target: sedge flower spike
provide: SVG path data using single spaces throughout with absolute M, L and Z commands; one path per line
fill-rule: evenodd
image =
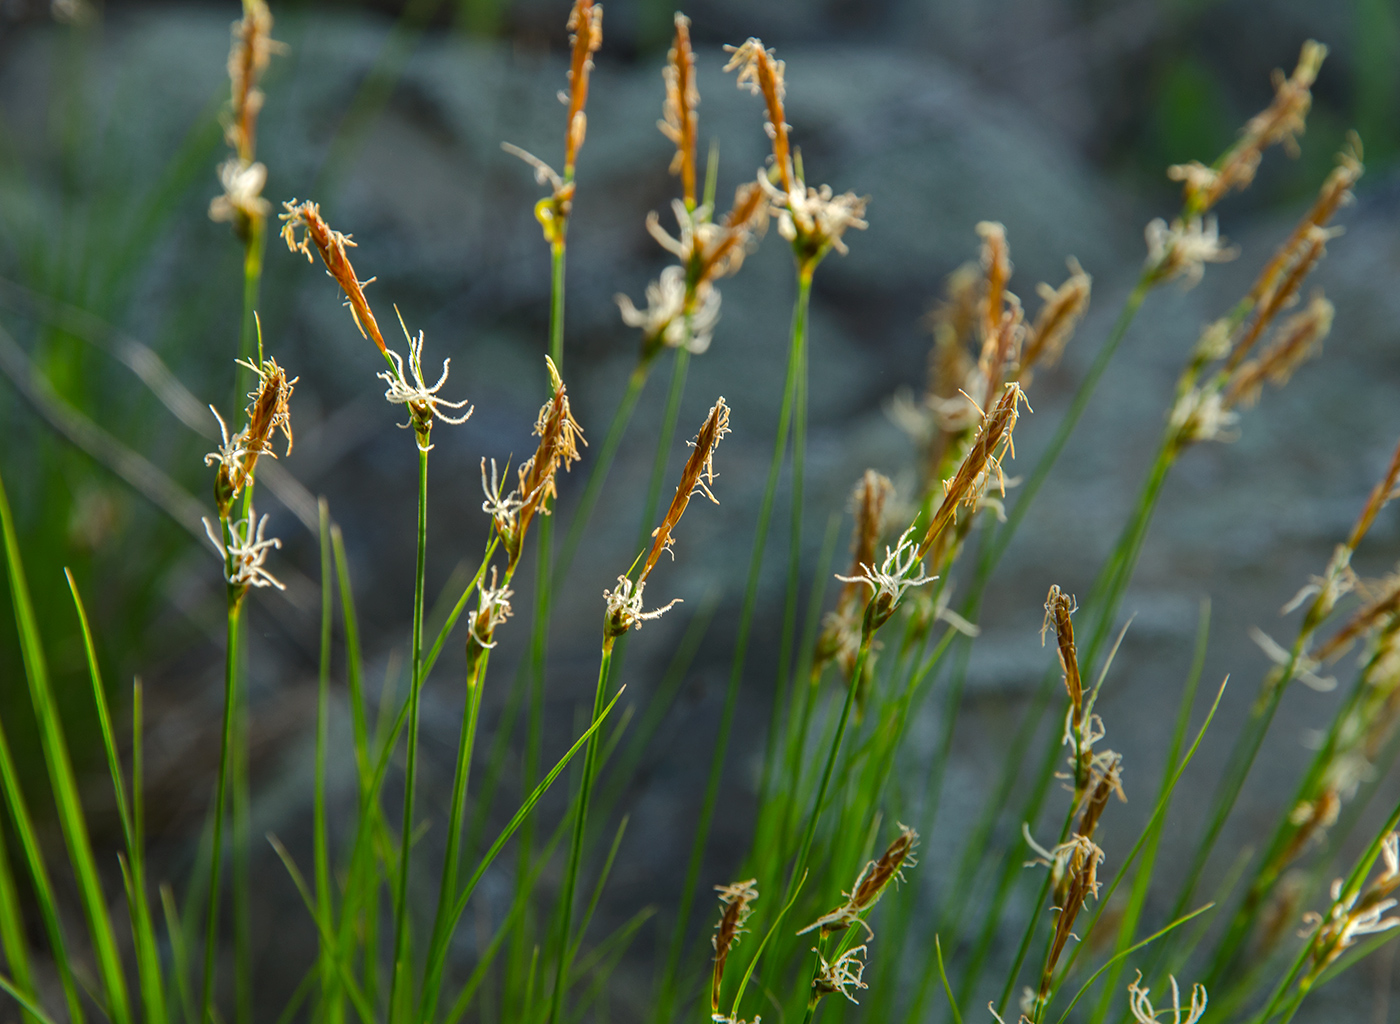
M 228 522 L 229 543 L 225 544 L 212 523 L 206 518 L 202 520 L 208 537 L 225 564 L 227 583 L 232 587 L 244 589 L 251 587 L 274 587 L 280 591 L 285 588 L 264 566 L 269 550 L 282 547 L 279 538 L 265 538 L 265 532 L 268 516 L 264 515 L 254 524 L 254 517 L 251 511 L 247 519 Z
M 399 425 L 405 429 L 412 427 L 415 431 L 419 449 L 426 452 L 433 447 L 428 440 L 434 418 L 450 425 L 464 424 L 474 411 L 467 400 L 451 401 L 438 395 L 448 377 L 450 358 L 444 358 L 440 377 L 433 386 L 426 385 L 422 368 L 423 331 L 413 338 L 404 326 L 404 332 L 410 347 L 408 364 L 412 377 L 411 383 L 404 372 L 404 361 L 394 349 L 386 349 L 386 355 L 395 367 L 394 371 L 383 370 L 376 376 L 388 384 L 384 398 L 392 404 L 401 404 L 408 407 L 410 418 L 408 423 Z M 444 409 L 455 411 L 465 407 L 466 411 L 460 415 L 445 414 Z
M 729 954 L 743 932 L 745 923 L 752 912 L 752 904 L 759 896 L 754 878 L 724 886 L 715 886 L 720 901 L 724 908 L 711 941 L 715 952 L 711 991 L 711 1008 L 713 1013 L 719 1009 L 721 983 Z
M 886 546 L 886 556 L 878 568 L 871 564 L 861 564 L 859 574 L 852 576 L 836 574 L 836 578 L 846 583 L 864 584 L 872 589 L 868 628 L 872 632 L 892 616 L 908 590 L 933 581 L 939 577 L 925 575 L 921 556 L 914 538 L 915 526 L 911 525 L 900 537 L 894 547 Z
M 917 864 L 914 853 L 918 843 L 918 833 L 904 824 L 898 824 L 900 832 L 877 861 L 869 861 L 858 875 L 849 893 L 843 893 L 844 902 L 797 933 L 801 935 L 819 929 L 823 937 L 848 928 L 857 923 L 864 927 L 868 938 L 873 938 L 873 932 L 860 916 L 874 906 L 892 882 L 904 880 L 903 869 Z

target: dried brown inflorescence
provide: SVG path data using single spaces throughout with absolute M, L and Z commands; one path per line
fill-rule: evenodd
M 541 199 L 535 206 L 535 215 L 541 226 L 545 240 L 558 252 L 564 245 L 575 189 L 574 174 L 577 155 L 585 140 L 587 123 L 585 110 L 594 55 L 601 46 L 603 7 L 592 0 L 574 0 L 566 26 L 573 50 L 568 74 L 569 92 L 560 96 L 568 105 L 564 170 L 562 176 L 538 157 L 510 143 L 502 143 L 503 150 L 521 159 L 533 168 L 537 183 L 551 186 L 551 194 Z
M 267 175 L 267 168 L 256 160 L 256 122 L 265 97 L 257 84 L 270 62 L 271 55 L 286 50 L 281 44 L 271 39 L 272 16 L 264 0 L 243 0 L 244 17 L 232 25 L 233 41 L 227 63 L 231 89 L 230 103 L 223 117 L 225 140 L 234 153 L 217 169 L 223 192 L 211 201 L 208 214 L 213 221 L 231 223 L 240 238 L 247 240 L 255 222 L 260 225 L 270 211 L 270 205 L 261 194 Z
M 915 865 L 914 851 L 918 843 L 917 831 L 898 823 L 899 833 L 878 860 L 867 862 L 841 904 L 797 933 L 801 935 L 816 930 L 824 937 L 836 932 L 845 930 L 858 923 L 864 927 L 868 938 L 873 938 L 873 932 L 860 916 L 874 906 L 890 883 L 903 880 L 903 868 Z
M 231 505 L 243 489 L 253 481 L 257 461 L 263 452 L 276 457 L 272 447 L 273 435 L 280 429 L 286 441 L 286 455 L 291 452 L 293 441 L 290 419 L 289 401 L 298 378 L 290 378 L 272 357 L 259 364 L 237 361 L 258 375 L 259 386 L 247 396 L 252 400 L 245 412 L 248 422 L 235 434 L 230 436 L 225 422 L 211 406 L 220 427 L 222 440 L 219 449 L 205 456 L 205 465 L 218 465 L 214 487 L 215 500 L 221 520 L 228 518 Z
M 364 281 L 359 280 L 345 250 L 356 245 L 349 236 L 330 228 L 319 212 L 318 204 L 308 201 L 299 204 L 293 200 L 283 203 L 285 212 L 279 216 L 283 224 L 281 234 L 290 251 L 303 253 L 312 262 L 311 247 L 315 248 L 331 276 L 343 290 L 356 325 L 361 333 L 375 343 L 381 354 L 386 353 L 387 347 L 375 317 L 364 294 L 364 286 L 372 282 L 374 278 Z M 297 227 L 305 229 L 299 241 L 296 234 Z
M 1253 180 L 1264 150 L 1275 144 L 1283 144 L 1293 156 L 1297 153 L 1296 136 L 1304 131 L 1306 117 L 1311 105 L 1311 89 L 1327 53 L 1327 47 L 1309 39 L 1303 46 L 1293 74 L 1287 77 L 1277 68 L 1274 73 L 1275 97 L 1269 106 L 1247 122 L 1239 139 L 1212 168 L 1196 162 L 1169 167 L 1168 177 L 1182 182 L 1187 216 L 1198 216 L 1211 208 L 1228 192 L 1246 188 Z
M 575 0 L 566 25 L 572 47 L 572 54 L 569 72 L 568 123 L 564 175 L 566 180 L 572 180 L 577 154 L 586 136 L 586 105 L 593 62 L 592 58 L 601 46 L 603 7 L 592 0 Z
M 689 33 L 690 19 L 677 11 L 674 16 L 675 36 L 663 74 L 666 92 L 663 115 L 657 126 L 674 144 L 677 149 L 670 168 L 671 174 L 680 174 L 685 204 L 693 209 L 697 200 L 696 146 L 699 94 L 695 79 L 695 60 Z
M 1277 339 L 1255 358 L 1249 357 L 1278 321 L 1279 314 L 1296 302 L 1305 280 L 1326 252 L 1326 243 L 1339 232 L 1326 226 L 1329 218 L 1352 197 L 1350 190 L 1362 172 L 1359 142 L 1353 137 L 1338 156 L 1338 165 L 1321 188 L 1317 201 L 1265 266 L 1236 312 L 1207 326 L 1178 385 L 1178 397 L 1169 417 L 1173 444 L 1180 449 L 1202 440 L 1231 440 L 1238 415 L 1235 410 L 1256 400 L 1265 380 L 1281 387 L 1301 363 L 1316 354 L 1332 323 L 1333 307 L 1319 292 L 1300 313 L 1288 318 L 1277 329 Z
M 982 498 L 991 479 L 995 478 L 1004 494 L 1004 480 L 1000 462 L 1008 454 L 1014 457 L 1013 432 L 1019 416 L 1019 405 L 1027 403 L 1019 384 L 1013 382 L 1006 385 L 1000 401 L 983 418 L 981 427 L 954 477 L 944 483 L 944 498 L 933 516 L 917 550 L 920 561 L 927 557 L 953 520 L 959 506 L 975 506 Z
M 1063 858 L 1064 868 L 1063 897 L 1058 908 L 1055 926 L 1041 979 L 1038 997 L 1042 1001 L 1048 997 L 1060 958 L 1071 935 L 1076 918 L 1090 896 L 1097 898 L 1100 884 L 1097 875 L 1098 866 L 1103 862 L 1103 851 L 1087 837 L 1076 835 L 1058 851 Z
M 813 681 L 819 678 L 825 666 L 833 660 L 837 660 L 854 686 L 858 682 L 849 678 L 854 669 L 860 637 L 861 586 L 859 577 L 863 567 L 875 565 L 877 545 L 884 529 L 885 506 L 895 490 L 888 478 L 872 469 L 867 469 L 853 491 L 850 504 L 854 517 L 851 542 L 851 565 L 848 579 L 844 582 L 833 611 L 827 614 L 823 622 L 823 630 L 816 643 L 812 672 Z
M 648 578 L 663 552 L 671 549 L 674 543 L 673 532 L 694 494 L 701 493 L 713 503 L 718 504 L 708 486 L 714 482 L 713 455 L 718 444 L 729 431 L 729 408 L 721 396 L 712 408 L 691 446 L 692 450 L 671 503 L 660 526 L 653 531 L 653 543 L 635 583 L 630 579 L 630 573 L 619 577 L 617 589 L 603 593 L 607 604 L 604 634 L 607 645 L 633 627 L 639 628 L 642 622 L 658 618 L 680 599 L 652 611 L 643 611 L 643 591 Z
M 1018 378 L 1023 387 L 1029 385 L 1033 368 L 1037 365 L 1054 366 L 1061 356 L 1067 343 L 1089 306 L 1093 280 L 1071 256 L 1067 261 L 1071 276 L 1057 289 L 1043 282 L 1037 286 L 1037 292 L 1043 303 L 1032 326 L 1028 329 L 1021 354 Z
M 759 896 L 754 878 L 724 886 L 715 886 L 723 910 L 712 937 L 712 944 L 715 951 L 711 990 L 711 1012 L 718 1012 L 723 975 L 729 954 L 743 932 L 745 923 L 752 911 L 752 904 Z
M 1093 280 L 1072 257 L 1068 260 L 1070 275 L 1057 289 L 1043 282 L 1036 288 L 1042 302 L 1033 324 L 1027 324 L 1020 300 L 1006 288 L 1013 270 L 1004 226 L 984 221 L 976 227 L 983 240 L 981 263 L 966 263 L 947 278 L 945 298 L 926 318 L 934 339 L 925 394 L 917 404 L 904 395 L 897 395 L 890 413 L 920 448 L 921 504 L 927 506 L 944 476 L 953 471 L 952 460 L 963 456 L 983 418 L 983 407 L 993 403 L 1008 379 L 1028 388 L 1036 366 L 1055 364 L 1088 307 Z
M 517 486 L 507 495 L 502 495 L 502 485 L 492 459 L 489 481 L 486 469 L 486 459 L 482 460 L 483 488 L 487 497 L 482 509 L 490 514 L 507 556 L 506 580 L 510 579 L 520 559 L 529 526 L 535 515 L 550 515 L 549 502 L 557 496 L 556 475 L 561 467 L 566 471 L 581 458 L 577 445 L 586 443 L 581 428 L 572 415 L 567 390 L 552 360 L 545 356 L 551 382 L 551 397 L 540 409 L 533 432 L 539 439 L 535 453 L 517 469 Z
M 639 578 L 639 583 L 645 582 L 663 551 L 671 550 L 674 542 L 672 533 L 694 494 L 701 493 L 713 503 L 718 504 L 709 486 L 715 479 L 713 457 L 718 444 L 729 431 L 729 408 L 721 396 L 710 411 L 694 441 L 688 443 L 692 448 L 675 493 L 661 524 L 653 533 L 653 543 Z
M 792 244 L 801 276 L 808 279 L 819 262 L 832 248 L 844 254 L 847 250 L 842 238 L 847 229 L 863 230 L 868 226 L 863 218 L 868 199 L 848 192 L 836 196 L 830 186 L 809 187 L 794 163 L 785 116 L 784 64 L 755 37 L 738 46 L 725 47 L 732 55 L 724 70 L 738 70 L 736 85 L 764 98 L 767 117 L 765 128 L 772 144 L 772 168 L 760 171 L 757 180 L 771 202 L 779 222 L 779 233 Z

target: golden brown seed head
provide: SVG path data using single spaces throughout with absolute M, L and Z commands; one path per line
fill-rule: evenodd
M 981 263 L 985 276 L 985 286 L 981 314 L 981 338 L 984 349 L 995 336 L 1002 321 L 1005 289 L 1012 272 L 1004 225 L 997 222 L 983 221 L 976 224 L 976 231 L 983 240 Z
M 1024 344 L 1018 378 L 1024 385 L 1029 383 L 1031 370 L 1039 363 L 1051 367 L 1057 363 L 1078 323 L 1088 309 L 1092 285 L 1092 277 L 1084 272 L 1078 261 L 1071 257 L 1068 262 L 1071 274 L 1057 290 L 1042 282 L 1037 290 L 1043 302 Z
M 708 486 L 714 481 L 713 454 L 720 440 L 729 432 L 729 408 L 721 396 L 710 411 L 694 442 L 690 442 L 693 450 L 687 462 L 673 499 L 661 524 L 653 533 L 653 543 L 638 580 L 638 585 L 644 584 L 663 551 L 670 549 L 674 540 L 672 532 L 683 514 L 693 494 L 700 492 L 712 502 L 718 504 Z
M 725 50 L 732 54 L 724 70 L 738 70 L 736 84 L 741 88 L 748 88 L 753 95 L 763 95 L 767 113 L 765 128 L 772 142 L 774 166 L 782 182 L 784 192 L 791 194 L 796 190 L 784 105 L 785 94 L 784 63 L 776 58 L 772 50 L 765 48 L 758 38 L 752 37 L 738 47 L 726 45 Z
M 227 64 L 231 87 L 230 109 L 225 122 L 225 137 L 229 146 L 235 149 L 243 165 L 250 165 L 255 158 L 256 142 L 256 122 L 265 97 L 258 87 L 259 80 L 269 65 L 271 54 L 285 51 L 283 45 L 271 39 L 273 19 L 265 0 L 243 0 L 244 17 L 232 25 L 233 41 Z
M 1253 180 L 1265 148 L 1282 143 L 1292 156 L 1297 154 L 1296 136 L 1304 131 L 1306 117 L 1311 105 L 1311 88 L 1328 50 L 1325 46 L 1310 40 L 1303 45 L 1294 73 L 1286 77 L 1280 69 L 1273 76 L 1275 96 L 1269 107 L 1255 116 L 1245 125 L 1240 138 L 1212 169 L 1196 162 L 1169 168 L 1168 177 L 1183 182 L 1184 200 L 1188 217 L 1205 213 L 1230 191 L 1246 188 Z
M 568 79 L 570 87 L 564 178 L 572 179 L 578 150 L 583 144 L 586 133 L 586 118 L 585 109 L 588 93 L 590 74 L 593 68 L 592 55 L 601 47 L 603 6 L 590 0 L 575 0 L 567 24 L 573 49 Z
M 712 937 L 712 943 L 715 953 L 711 995 L 712 1011 L 718 1011 L 722 977 L 729 953 L 744 930 L 743 926 L 752 911 L 751 905 L 759 896 L 754 878 L 724 886 L 715 886 L 724 909 Z
M 1071 616 L 1077 609 L 1077 603 L 1072 595 L 1065 594 L 1057 585 L 1051 585 L 1045 604 L 1045 616 L 1041 633 L 1042 645 L 1048 628 L 1053 627 L 1055 634 L 1066 687 L 1073 711 L 1073 721 L 1076 725 L 1082 720 L 1084 697 Z
M 958 506 L 975 506 L 981 499 L 990 481 L 995 477 L 1004 488 L 1000 461 L 1008 454 L 1014 457 L 1013 432 L 1019 416 L 1019 405 L 1025 402 L 1024 392 L 1016 382 L 1007 384 L 999 403 L 984 416 L 978 434 L 954 477 L 945 483 L 945 495 L 918 547 L 918 557 L 921 562 L 953 519 Z
M 1281 325 L 1277 337 L 1258 358 L 1243 363 L 1232 377 L 1226 391 L 1224 400 L 1227 406 L 1238 404 L 1249 405 L 1256 401 L 1266 379 L 1277 388 L 1285 385 L 1298 366 L 1317 355 L 1333 321 L 1334 306 L 1318 292 L 1305 309 L 1291 317 Z
M 677 148 L 669 172 L 681 175 L 684 196 L 687 206 L 694 207 L 696 200 L 696 149 L 698 90 L 695 77 L 694 56 L 689 33 L 690 20 L 677 11 L 674 18 L 675 36 L 663 74 L 666 91 L 662 120 L 657 124 L 661 131 Z
M 298 378 L 289 379 L 274 358 L 268 357 L 260 366 L 240 361 L 240 364 L 252 369 L 259 376 L 259 388 L 248 396 L 253 400 L 246 411 L 249 421 L 244 444 L 245 450 L 241 476 L 233 490 L 238 491 L 252 478 L 258 457 L 264 452 L 272 453 L 273 434 L 280 429 L 286 441 L 285 455 L 292 450 L 293 438 L 290 422 L 289 401 Z
M 517 493 L 520 504 L 511 527 L 504 538 L 511 569 L 519 559 L 530 522 L 536 514 L 550 515 L 549 502 L 557 496 L 556 476 L 561 464 L 566 472 L 581 458 L 578 448 L 580 441 L 586 446 L 581 427 L 572 416 L 566 389 L 550 357 L 545 356 L 553 391 L 552 397 L 540 409 L 533 433 L 540 438 L 535 453 L 519 467 Z
M 290 251 L 300 251 L 312 262 L 311 247 L 315 247 L 332 278 L 341 286 L 358 330 L 375 343 L 382 355 L 387 347 L 374 315 L 364 295 L 364 286 L 373 280 L 363 282 L 358 279 L 346 253 L 346 248 L 355 246 L 350 236 L 331 229 L 320 215 L 318 204 L 309 201 L 298 204 L 294 201 L 283 202 L 284 212 L 280 217 L 283 224 L 281 234 Z M 296 233 L 298 227 L 305 229 L 299 241 Z

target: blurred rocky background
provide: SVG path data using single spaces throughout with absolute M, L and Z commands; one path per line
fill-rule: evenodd
M 1201 327 L 1230 308 L 1306 204 L 1351 126 L 1365 139 L 1369 170 L 1316 279 L 1338 308 L 1324 356 L 1242 418 L 1238 442 L 1190 451 L 1169 481 L 1124 611 L 1135 616 L 1100 703 L 1133 802 L 1114 812 L 1110 860 L 1146 820 L 1203 599 L 1213 601 L 1206 685 L 1233 676 L 1215 731 L 1188 776 L 1159 861 L 1167 878 L 1188 853 L 1227 747 L 1269 662 L 1248 637 L 1249 626 L 1291 636 L 1278 611 L 1342 539 L 1400 434 L 1400 17 L 1391 0 L 948 0 L 706 0 L 689 8 L 698 53 L 702 147 L 717 146 L 721 203 L 766 155 L 759 100 L 735 89 L 720 46 L 758 34 L 787 61 L 789 116 L 810 179 L 871 196 L 868 227 L 820 268 L 813 303 L 804 591 L 827 575 L 816 563 L 824 530 L 867 465 L 913 486 L 913 448 L 887 414 L 895 393 L 922 389 L 929 338 L 922 322 L 948 273 L 977 254 L 976 222 L 1005 223 L 1023 299 L 1074 255 L 1094 277 L 1093 308 L 1058 369 L 1037 375 L 1014 472 L 1032 467 L 1142 265 L 1144 223 L 1178 207 L 1166 164 L 1213 157 L 1270 97 L 1269 71 L 1292 66 L 1306 37 L 1331 46 L 1298 160 L 1271 151 L 1255 186 L 1218 210 L 1240 259 L 1209 270 L 1200 287 L 1153 293 L 989 592 L 938 828 L 925 838 L 917 898 L 934 900 L 1048 658 L 1038 635 L 1046 587 L 1085 591 L 1132 505 L 1184 358 Z M 76 748 L 96 750 L 61 565 L 73 565 L 92 603 L 116 695 L 139 674 L 148 696 L 152 836 L 165 876 L 181 884 L 194 859 L 217 756 L 223 601 L 217 565 L 194 520 L 208 488 L 200 404 L 230 408 L 241 292 L 241 250 L 224 225 L 210 223 L 232 4 L 0 0 L 0 327 L 10 337 L 0 390 L 1 461 L 55 663 Z M 393 302 L 427 338 L 427 364 L 452 357 L 447 393 L 476 404 L 470 423 L 434 431 L 428 592 L 456 594 L 485 540 L 479 460 L 526 457 L 544 389 L 549 260 L 531 211 L 539 190 L 504 140 L 558 163 L 563 140 L 564 6 L 552 0 L 384 0 L 361 5 L 280 4 L 259 140 L 271 199 L 317 199 L 332 225 L 352 234 L 382 320 Z M 299 379 L 293 404 L 296 450 L 279 464 L 294 480 L 260 498 L 285 546 L 277 560 L 287 593 L 257 592 L 248 619 L 254 827 L 307 849 L 319 596 L 312 495 L 325 495 L 349 547 L 371 681 L 402 681 L 413 568 L 413 442 L 380 398 L 377 355 L 356 333 L 330 280 L 271 238 L 260 311 L 269 351 Z M 729 282 L 713 347 L 691 364 L 667 489 L 706 408 L 723 393 L 735 429 L 717 458 L 719 507 L 695 505 L 649 590 L 687 603 L 633 637 L 622 676 L 641 720 L 695 617 L 714 616 L 620 803 L 632 818 L 596 928 L 602 935 L 648 903 L 660 910 L 622 966 L 612 1006 L 619 1020 L 639 1019 L 669 927 L 718 722 L 752 533 L 780 397 L 792 289 L 790 257 L 775 232 Z M 670 144 L 655 130 L 671 7 L 611 0 L 591 96 L 569 250 L 565 375 L 594 457 L 636 357 L 638 337 L 619 320 L 614 293 L 640 298 L 667 258 L 643 228 L 650 209 L 670 224 Z M 549 649 L 545 748 L 561 752 L 576 728 L 594 681 L 602 591 L 630 563 L 670 368 L 655 371 L 559 603 Z M 777 660 L 788 514 L 781 499 L 704 885 L 730 880 L 745 847 Z M 255 843 L 258 1016 L 279 1012 L 314 944 L 313 929 L 275 857 Z M 1339 698 L 1299 688 L 1286 699 L 1226 848 L 1255 842 L 1300 770 L 1308 736 Z M 459 636 L 450 643 L 425 696 L 423 814 L 444 814 L 463 696 Z M 66 405 L 163 470 L 182 490 L 157 506 L 53 431 Z M 506 696 L 530 628 L 525 584 L 487 681 L 483 748 L 504 737 L 503 814 L 518 786 L 519 719 L 503 734 Z M 1390 1020 L 1385 960 L 1318 994 L 1299 1020 Z M 40 774 L 7 606 L 0 618 L 0 714 L 32 781 Z M 1362 576 L 1381 576 L 1400 556 L 1394 510 L 1382 516 L 1355 561 Z M 144 345 L 199 399 L 181 417 L 130 369 L 158 383 Z M 910 766 L 924 762 L 938 735 L 941 685 L 912 730 Z M 353 811 L 354 769 L 340 758 L 331 788 L 344 822 Z M 504 910 L 506 869 L 480 891 L 483 921 Z M 587 460 L 562 488 L 561 526 L 580 493 Z M 349 730 L 342 689 L 335 728 Z

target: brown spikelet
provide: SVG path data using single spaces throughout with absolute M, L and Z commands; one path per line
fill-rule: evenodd
M 566 388 L 550 356 L 545 356 L 553 391 L 551 398 L 541 407 L 533 432 L 540 438 L 535 453 L 518 469 L 518 492 L 521 503 L 511 535 L 505 539 L 509 561 L 508 571 L 514 567 L 520 556 L 528 526 L 536 514 L 550 515 L 548 502 L 557 496 L 556 476 L 561 464 L 567 473 L 571 465 L 581 458 L 578 448 L 580 442 L 586 445 L 582 430 L 572 415 Z
M 868 937 L 873 937 L 873 931 L 858 916 L 873 907 L 892 882 L 903 879 L 902 868 L 915 865 L 914 852 L 919 838 L 916 831 L 899 823 L 900 833 L 877 861 L 868 861 L 857 877 L 851 891 L 845 894 L 844 902 L 797 933 L 799 936 L 818 929 L 823 937 L 848 928 L 857 923 L 864 925 Z
M 1091 839 L 1096 829 L 1097 823 L 1110 797 L 1116 795 L 1120 801 L 1126 801 L 1121 782 L 1121 756 L 1109 750 L 1095 758 L 1091 767 L 1090 780 L 1091 785 L 1086 790 L 1083 809 L 1075 829 L 1076 834 Z
M 976 232 L 983 240 L 981 263 L 985 276 L 985 288 L 982 306 L 981 336 L 985 354 L 988 346 L 993 344 L 1003 319 L 1003 305 L 1006 287 L 1012 272 L 1004 226 L 998 222 L 984 221 L 976 224 Z
M 282 51 L 282 45 L 271 38 L 273 19 L 265 0 L 243 0 L 243 19 L 233 24 L 233 41 L 228 60 L 228 70 L 231 86 L 231 101 L 225 128 L 225 140 L 235 150 L 244 165 L 251 164 L 255 158 L 257 117 L 263 105 L 264 95 L 258 87 L 259 79 L 270 63 L 271 54 Z
M 858 911 L 864 911 L 872 907 L 892 881 L 903 878 L 902 869 L 907 865 L 914 866 L 913 853 L 918 841 L 918 834 L 913 829 L 900 824 L 900 835 L 895 838 L 878 860 L 863 873 L 851 895 L 851 902 Z
M 772 142 L 774 165 L 783 183 L 783 190 L 790 194 L 796 190 L 784 104 L 785 95 L 784 64 L 754 36 L 739 46 L 726 46 L 725 50 L 733 55 L 724 70 L 738 69 L 737 85 L 742 88 L 747 87 L 754 94 L 763 96 L 767 112 L 766 129 Z
M 729 953 L 743 931 L 744 924 L 752 910 L 751 904 L 758 898 L 756 879 L 751 879 L 724 886 L 714 886 L 724 908 L 711 940 L 715 953 L 711 997 L 712 1011 L 718 1011 L 722 978 Z
M 921 562 L 953 519 L 958 506 L 975 505 L 981 498 L 988 481 L 995 474 L 999 479 L 1001 472 L 1000 461 L 1007 453 L 1014 456 L 1013 433 L 1019 414 L 1019 405 L 1025 401 L 1024 394 L 1017 383 L 1008 383 L 1000 401 L 984 418 L 978 434 L 954 477 L 945 484 L 945 495 L 917 549 L 918 557 Z
M 1057 290 L 1042 282 L 1037 290 L 1043 302 L 1032 327 L 1028 330 L 1022 353 L 1018 379 L 1024 384 L 1028 383 L 1032 369 L 1039 364 L 1055 366 L 1080 320 L 1088 309 L 1092 285 L 1092 277 L 1084 272 L 1078 261 L 1071 257 L 1068 262 L 1071 274 Z
M 1385 475 L 1373 488 L 1363 509 L 1355 524 L 1347 541 L 1347 547 L 1355 549 L 1368 531 L 1382 508 L 1397 495 L 1397 483 L 1400 479 L 1400 443 L 1397 443 Z
M 761 187 L 755 182 L 747 182 L 737 187 L 732 208 L 723 220 L 720 236 L 711 248 L 698 247 L 699 283 L 705 284 L 733 274 L 738 271 L 754 240 L 762 236 L 768 224 L 769 204 Z
M 286 441 L 285 455 L 292 451 L 293 437 L 290 422 L 289 401 L 298 378 L 288 379 L 285 372 L 270 356 L 259 366 L 248 364 L 259 376 L 259 388 L 249 396 L 254 400 L 247 410 L 249 421 L 247 430 L 246 453 L 234 491 L 240 490 L 253 476 L 257 460 L 263 452 L 272 453 L 272 439 L 275 432 L 280 429 Z
M 653 533 L 653 543 L 638 580 L 638 585 L 644 583 L 664 550 L 669 549 L 673 543 L 672 531 L 678 523 L 694 493 L 699 492 L 718 505 L 708 485 L 714 481 L 713 454 L 720 440 L 729 432 L 729 408 L 721 396 L 710 411 L 695 440 L 690 443 L 693 449 L 684 469 L 673 499 L 661 524 Z
M 1309 39 L 1303 46 L 1293 74 L 1286 77 L 1281 70 L 1275 70 L 1273 78 L 1275 96 L 1269 106 L 1247 122 L 1238 140 L 1211 169 L 1197 162 L 1169 167 L 1168 176 L 1183 183 L 1187 214 L 1193 216 L 1206 212 L 1231 191 L 1246 188 L 1253 180 L 1265 148 L 1282 143 L 1292 156 L 1297 154 L 1296 135 L 1304 131 L 1306 118 L 1311 106 L 1311 89 L 1327 53 L 1327 47 Z
M 1065 594 L 1058 585 L 1051 584 L 1045 604 L 1045 615 L 1041 635 L 1043 645 L 1046 630 L 1053 627 L 1055 634 L 1066 687 L 1073 711 L 1072 723 L 1077 727 L 1082 720 L 1084 708 L 1084 696 L 1071 615 L 1078 609 L 1074 596 Z
M 1061 905 L 1057 910 L 1055 926 L 1040 985 L 1041 999 L 1048 995 L 1059 960 L 1071 935 L 1075 919 L 1089 897 L 1098 895 L 1099 887 L 1096 870 L 1103 859 L 1103 851 L 1089 839 L 1075 834 L 1068 845 L 1065 877 L 1067 881 Z
M 1391 577 L 1377 596 L 1361 609 L 1332 637 L 1315 653 L 1315 659 L 1321 663 L 1341 653 L 1357 639 L 1389 616 L 1400 613 L 1400 578 Z
M 375 343 L 381 354 L 386 352 L 386 345 L 374 315 L 364 294 L 364 286 L 374 280 L 362 281 L 358 279 L 346 253 L 346 248 L 356 245 L 349 236 L 331 229 L 319 213 L 319 204 L 309 201 L 298 204 L 292 201 L 283 203 L 285 213 L 280 215 L 283 225 L 281 233 L 290 251 L 300 251 L 312 262 L 311 247 L 315 247 L 330 274 L 342 288 L 357 326 L 362 333 Z M 296 227 L 304 227 L 304 233 L 299 241 L 296 236 Z
M 592 56 L 602 45 L 602 6 L 591 0 L 575 0 L 567 22 L 567 27 L 573 49 L 568 79 L 570 87 L 564 177 L 572 180 L 578 150 L 583 144 L 586 133 L 586 119 L 585 108 L 588 94 L 590 74 L 593 68 Z
M 850 550 L 852 555 L 850 577 L 858 576 L 863 565 L 875 565 L 877 545 L 883 530 L 885 506 L 894 489 L 890 479 L 872 469 L 867 469 L 853 491 L 851 499 L 851 507 L 854 517 Z M 838 607 L 847 603 L 848 598 L 859 593 L 862 586 L 857 582 L 845 582 L 838 598 Z
M 1259 357 L 1242 365 L 1231 378 L 1224 396 L 1224 404 L 1228 407 L 1238 404 L 1250 404 L 1255 402 L 1265 379 L 1278 388 L 1285 385 L 1299 365 L 1316 355 L 1323 340 L 1330 331 L 1335 309 L 1329 301 L 1318 293 L 1305 309 L 1291 317 L 1280 326 L 1278 337 Z
M 1321 227 L 1309 226 L 1298 239 L 1297 246 L 1286 261 L 1287 272 L 1277 286 L 1268 292 L 1263 302 L 1256 308 L 1249 328 L 1234 345 L 1226 362 L 1226 370 L 1233 370 L 1241 364 L 1257 342 L 1266 332 L 1281 311 L 1295 302 L 1303 282 L 1325 254 L 1327 242 L 1335 232 Z
M 1353 198 L 1352 189 L 1364 172 L 1360 138 L 1352 132 L 1347 143 L 1337 155 L 1337 164 L 1325 180 L 1313 205 L 1278 249 L 1258 277 L 1248 296 L 1249 302 L 1257 307 L 1265 305 L 1284 274 L 1293 263 L 1314 229 L 1325 228 L 1341 207 L 1351 202 Z
M 684 199 L 689 208 L 696 204 L 696 150 L 698 91 L 695 78 L 694 56 L 689 33 L 690 20 L 678 11 L 674 15 L 675 37 L 663 74 L 666 90 L 663 119 L 657 124 L 663 134 L 675 144 L 676 151 L 669 172 L 681 175 Z

